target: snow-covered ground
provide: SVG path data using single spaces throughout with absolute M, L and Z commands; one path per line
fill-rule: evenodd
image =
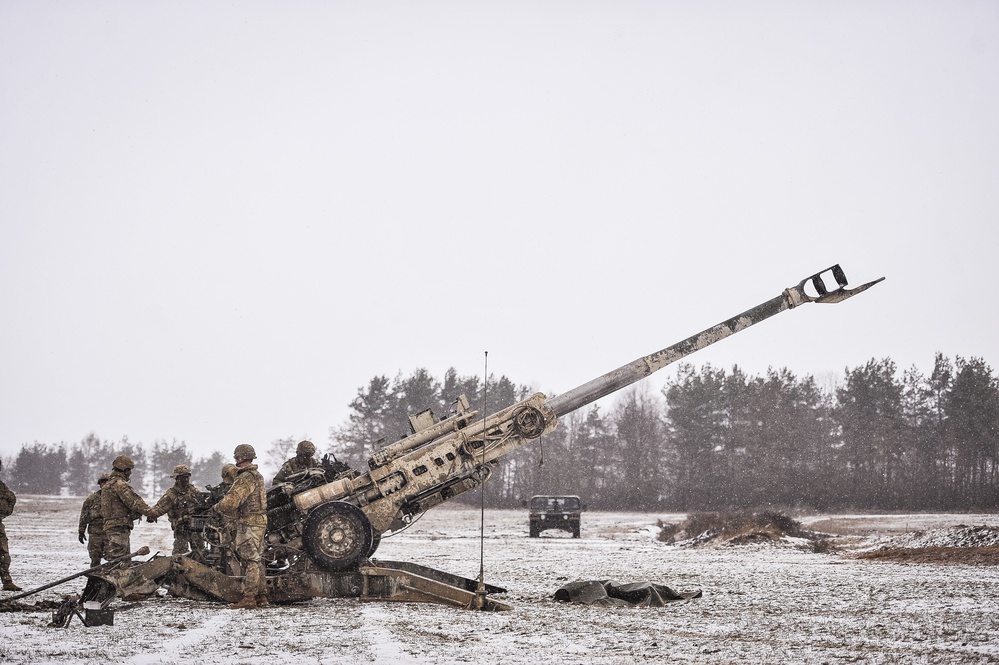
M 681 521 L 680 515 L 586 512 L 581 540 L 559 532 L 547 532 L 539 539 L 528 538 L 527 511 L 486 511 L 482 545 L 478 510 L 443 506 L 429 512 L 409 530 L 383 541 L 375 558 L 412 561 L 473 578 L 478 576 L 481 546 L 487 581 L 509 590 L 496 598 L 515 606 L 510 612 L 482 613 L 440 606 L 330 599 L 253 611 L 227 609 L 224 605 L 163 597 L 114 614 L 115 626 L 86 628 L 75 618 L 67 629 L 47 628 L 51 612 L 0 612 L 0 663 L 336 663 L 495 663 L 514 664 L 678 662 L 715 663 L 956 663 L 999 662 L 999 569 L 988 566 L 901 564 L 856 560 L 842 554 L 816 554 L 791 544 L 678 548 L 657 541 L 657 520 Z M 12 548 L 14 580 L 27 590 L 88 567 L 88 556 L 75 537 L 80 499 L 20 497 L 14 515 L 5 521 Z M 845 534 L 836 541 L 849 550 L 913 532 L 963 525 L 997 524 L 997 515 L 952 515 L 816 516 L 801 520 L 810 528 Z M 551 594 L 569 580 L 655 581 L 681 591 L 702 589 L 703 597 L 652 609 L 587 607 L 554 602 Z M 171 542 L 168 524 L 141 524 L 133 534 L 133 550 L 144 544 L 167 553 Z M 32 597 L 53 600 L 82 589 L 83 580 L 75 580 Z

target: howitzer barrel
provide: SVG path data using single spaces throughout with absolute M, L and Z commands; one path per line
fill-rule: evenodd
M 803 280 L 796 286 L 785 289 L 783 293 L 753 308 L 664 349 L 638 359 L 564 393 L 547 400 L 546 405 L 554 411 L 557 417 L 565 415 L 642 379 L 664 367 L 733 334 L 784 311 L 808 302 L 827 303 L 840 302 L 869 288 L 885 278 L 880 278 L 853 289 L 846 289 L 847 278 L 838 264 Z M 828 289 L 822 277 L 830 273 L 839 287 L 833 290 Z M 814 295 L 805 291 L 808 284 L 814 291 Z

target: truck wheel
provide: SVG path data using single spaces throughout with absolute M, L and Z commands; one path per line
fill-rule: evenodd
M 320 505 L 312 510 L 306 520 L 303 535 L 303 543 L 305 551 L 314 562 L 321 567 L 331 571 L 339 571 L 357 568 L 373 549 L 374 534 L 369 520 L 359 507 L 340 501 L 333 501 Z
M 573 538 L 580 538 L 580 533 L 581 533 L 579 525 L 575 525 L 573 528 L 572 533 Z
M 530 527 L 529 532 L 529 537 L 534 538 L 540 537 L 539 536 L 539 530 L 536 526 L 532 524 Z

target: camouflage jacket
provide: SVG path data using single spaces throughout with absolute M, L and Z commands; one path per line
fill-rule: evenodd
M 190 527 L 190 516 L 199 509 L 203 503 L 201 493 L 196 486 L 189 484 L 183 491 L 175 485 L 170 487 L 154 507 L 157 513 L 168 515 L 171 525 L 175 530 Z
M 143 515 L 150 515 L 152 510 L 127 482 L 121 472 L 115 470 L 110 474 L 110 478 L 101 491 L 101 509 L 104 520 L 104 526 L 105 530 L 124 527 L 132 528 L 134 520 Z
M 266 492 L 263 478 L 253 463 L 239 469 L 237 478 L 223 499 L 213 507 L 215 511 L 239 524 L 266 527 L 267 522 L 266 513 Z
M 302 462 L 297 455 L 286 461 L 273 479 L 273 483 L 287 482 L 288 477 L 302 472 L 308 469 L 320 467 L 320 463 L 312 457 L 308 458 L 308 462 Z
M 16 501 L 16 495 L 8 488 L 6 484 L 0 481 L 0 521 L 11 514 L 12 514 Z
M 99 489 L 87 497 L 84 502 L 81 509 L 79 524 L 79 533 L 89 532 L 91 535 L 102 534 L 104 530 L 101 502 L 101 492 Z

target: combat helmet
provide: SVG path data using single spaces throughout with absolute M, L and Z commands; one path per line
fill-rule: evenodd
M 183 475 L 189 476 L 191 475 L 191 471 L 188 465 L 182 464 L 175 467 L 171 475 L 172 478 L 176 478 Z
M 227 463 L 222 467 L 221 471 L 221 475 L 223 482 L 230 483 L 236 482 L 235 481 L 237 473 L 237 468 L 232 464 Z
M 97 483 L 98 481 L 99 486 L 101 486 L 108 481 L 111 477 L 110 473 L 102 473 L 99 477 Z
M 306 456 L 311 456 L 315 454 L 316 448 L 312 442 L 308 440 L 304 440 L 299 442 L 297 446 L 297 455 Z
M 247 461 L 255 459 L 256 455 L 254 448 L 249 444 L 240 444 L 235 447 L 234 456 L 236 462 Z
M 133 469 L 135 465 L 131 458 L 125 455 L 119 455 L 113 460 L 112 467 L 114 470 L 123 471 L 127 471 Z

